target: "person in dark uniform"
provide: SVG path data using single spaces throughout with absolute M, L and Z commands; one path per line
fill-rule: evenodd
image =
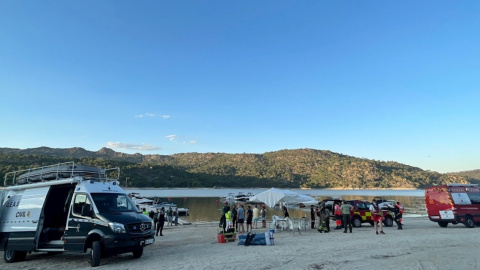
M 403 215 L 402 214 L 403 210 L 403 206 L 398 202 L 397 201 L 394 207 L 395 221 L 397 225 L 397 229 L 400 230 L 402 230 L 403 229 L 401 221 Z
M 310 211 L 311 217 L 311 229 L 314 229 L 315 227 L 315 212 L 313 204 L 311 207 L 311 213 Z
M 252 224 L 253 216 L 253 209 L 252 211 L 251 206 L 247 206 L 246 217 L 247 231 L 249 232 L 253 230 Z M 250 231 L 249 229 L 250 227 Z
M 320 207 L 318 214 L 319 216 L 319 224 L 317 229 L 320 233 L 324 232 L 327 233 L 330 231 L 329 226 L 329 216 L 328 211 L 323 203 Z
M 237 218 L 238 213 L 236 205 L 233 205 L 233 208 L 231 212 L 232 212 L 232 218 L 233 226 L 235 229 L 235 231 L 238 231 Z
M 156 231 L 156 236 L 161 235 L 159 236 L 163 236 L 162 232 L 163 230 L 165 219 L 165 210 L 163 206 L 157 215 L 157 219 L 158 221 Z

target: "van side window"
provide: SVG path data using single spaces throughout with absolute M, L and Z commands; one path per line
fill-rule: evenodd
M 73 213 L 77 215 L 81 215 L 82 209 L 85 205 L 91 205 L 90 201 L 86 195 L 84 194 L 78 194 L 75 196 L 75 200 L 73 206 Z
M 480 204 L 480 193 L 467 193 L 470 200 L 472 204 Z

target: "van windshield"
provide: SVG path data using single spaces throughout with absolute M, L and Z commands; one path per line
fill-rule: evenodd
M 134 211 L 138 211 L 137 207 L 133 203 L 125 194 L 100 193 L 91 193 L 92 198 L 99 212 L 100 213 L 123 212 Z

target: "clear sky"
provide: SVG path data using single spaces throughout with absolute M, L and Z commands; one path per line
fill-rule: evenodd
M 357 157 L 386 161 L 395 161 L 427 170 L 446 172 L 480 169 L 480 1 L 374 1 L 311 0 L 299 1 L 270 0 L 94 1 L 16 1 L 0 0 L 0 147 L 29 148 L 44 146 L 59 148 L 80 147 L 93 151 L 108 147 L 120 152 L 164 155 L 193 152 L 259 153 L 288 149 L 308 148 L 327 150 Z

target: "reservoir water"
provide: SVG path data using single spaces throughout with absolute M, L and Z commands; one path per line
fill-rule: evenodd
M 190 215 L 183 218 L 191 222 L 205 222 L 218 221 L 221 214 L 221 210 L 224 201 L 219 197 L 226 196 L 230 193 L 237 194 L 241 192 L 245 194 L 249 192 L 257 194 L 267 190 L 266 188 L 236 189 L 209 189 L 198 188 L 194 189 L 184 188 L 156 189 L 128 189 L 127 187 L 126 192 L 134 192 L 146 197 L 159 197 L 166 201 L 174 202 L 179 207 L 190 208 Z M 405 215 L 411 215 L 426 214 L 424 196 L 424 190 L 341 190 L 319 189 L 289 189 L 302 194 L 310 195 L 320 201 L 329 197 L 339 197 L 346 200 L 357 199 L 372 201 L 373 197 L 378 196 L 390 200 L 400 201 L 405 208 Z M 305 216 L 309 218 L 310 208 L 291 208 L 289 211 L 291 217 L 298 218 Z M 267 219 L 274 215 L 281 215 L 281 210 L 278 206 L 274 208 L 267 208 Z

